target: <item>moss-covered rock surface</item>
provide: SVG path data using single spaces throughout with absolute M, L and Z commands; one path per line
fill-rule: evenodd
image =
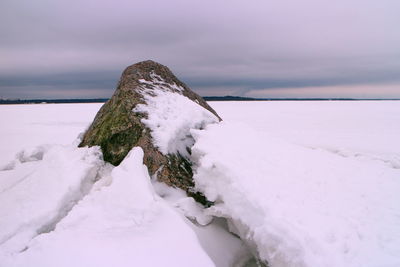
M 133 111 L 137 104 L 146 104 L 142 94 L 143 84 L 142 80 L 149 81 L 153 78 L 150 76 L 155 74 L 162 78 L 167 84 L 176 85 L 171 87 L 170 91 L 174 92 L 177 87 L 185 89 L 178 92 L 211 112 L 219 119 L 218 114 L 198 95 L 189 89 L 185 84 L 178 80 L 172 72 L 166 67 L 153 61 L 143 61 L 126 68 L 122 75 L 115 92 L 109 101 L 104 104 L 97 114 L 94 120 L 84 135 L 80 146 L 100 146 L 103 152 L 104 160 L 114 165 L 118 165 L 133 147 L 140 146 L 144 151 L 144 163 L 148 167 L 150 175 L 156 175 L 158 180 L 166 183 L 171 186 L 181 188 L 201 202 L 205 205 L 206 201 L 201 195 L 193 192 L 192 164 L 188 158 L 183 156 L 178 153 L 174 154 L 163 155 L 153 144 L 150 130 L 140 120 L 147 116 L 145 114 Z

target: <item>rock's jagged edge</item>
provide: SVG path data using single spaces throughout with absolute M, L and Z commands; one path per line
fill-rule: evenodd
M 221 119 L 215 111 L 206 103 L 204 99 L 192 91 L 171 72 L 167 67 L 153 61 L 149 60 L 131 65 L 125 69 L 118 84 L 117 88 L 113 95 L 101 108 L 97 114 L 93 122 L 85 133 L 79 146 L 100 146 L 103 153 L 104 160 L 114 165 L 118 165 L 125 157 L 134 146 L 140 146 L 144 151 L 144 163 L 148 168 L 150 175 L 156 175 L 158 180 L 171 186 L 180 188 L 186 191 L 188 195 L 192 196 L 199 202 L 205 205 L 210 205 L 202 194 L 193 191 L 194 183 L 193 181 L 192 164 L 188 158 L 186 158 L 178 153 L 163 155 L 153 144 L 150 130 L 140 121 L 148 115 L 132 111 L 139 104 L 146 104 L 140 89 L 144 85 L 139 80 L 151 81 L 154 74 L 158 75 L 168 84 L 183 88 L 179 93 L 187 97 L 212 113 L 221 121 Z M 168 90 L 178 92 L 176 88 L 172 87 Z

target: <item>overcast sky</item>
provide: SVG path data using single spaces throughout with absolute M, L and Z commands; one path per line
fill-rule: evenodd
M 201 95 L 234 95 L 258 97 L 345 97 L 400 98 L 400 0 L 277 0 L 231 1 L 213 0 L 194 1 L 162 0 L 158 1 L 40 0 L 0 0 L 0 98 L 86 98 L 111 96 L 122 71 L 127 66 L 142 60 L 151 59 L 167 66 L 184 82 Z

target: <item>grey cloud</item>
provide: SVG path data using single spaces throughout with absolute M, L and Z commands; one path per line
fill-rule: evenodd
M 111 94 L 123 68 L 139 60 L 152 59 L 168 66 L 181 78 L 201 94 L 222 94 L 234 88 L 233 92 L 243 93 L 249 90 L 277 88 L 356 84 L 400 82 L 400 37 L 398 33 L 400 2 L 393 0 L 374 1 L 370 0 L 336 1 L 315 0 L 293 1 L 286 0 L 278 1 L 182 1 L 178 0 L 164 1 L 96 1 L 92 0 L 72 1 L 17 1 L 5 0 L 0 2 L 0 59 L 0 95 L 7 96 L 13 87 L 13 94 L 23 98 L 30 89 L 38 94 L 46 94 L 51 89 L 65 93 L 65 97 L 71 97 L 80 89 L 90 95 L 100 88 L 99 94 Z

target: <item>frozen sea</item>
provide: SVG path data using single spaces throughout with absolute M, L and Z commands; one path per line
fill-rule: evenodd
M 0 106 L 0 148 L 0 266 L 99 266 L 139 264 L 143 266 L 187 266 L 189 260 L 192 266 L 241 266 L 243 257 L 250 251 L 272 267 L 287 266 L 372 266 L 400 266 L 400 101 L 271 101 L 267 102 L 209 102 L 224 121 L 201 130 L 192 130 L 195 143 L 192 149 L 196 186 L 217 204 L 213 208 L 203 210 L 177 192 L 170 192 L 161 185 L 149 182 L 148 174 L 142 163 L 140 149 L 134 149 L 123 163 L 115 168 L 103 163 L 99 149 L 76 148 L 77 138 L 89 125 L 102 104 L 60 104 L 6 105 Z M 231 235 L 217 224 L 204 228 L 200 227 L 212 216 L 227 218 Z M 248 248 L 243 248 L 244 244 L 235 235 L 240 236 Z
M 400 136 L 400 101 L 282 101 L 274 102 L 210 102 L 211 106 L 218 112 L 225 121 L 239 122 L 248 125 L 253 128 L 289 141 L 295 143 L 329 149 L 346 150 L 376 154 L 396 158 L 400 150 L 400 144 L 398 136 Z M 13 158 L 15 153 L 25 148 L 47 143 L 70 144 L 75 140 L 79 133 L 84 131 L 92 121 L 95 115 L 102 104 L 37 104 L 35 105 L 6 105 L 0 106 L 0 122 L 2 126 L 1 141 L 2 152 L 0 156 L 0 162 L 5 162 Z

